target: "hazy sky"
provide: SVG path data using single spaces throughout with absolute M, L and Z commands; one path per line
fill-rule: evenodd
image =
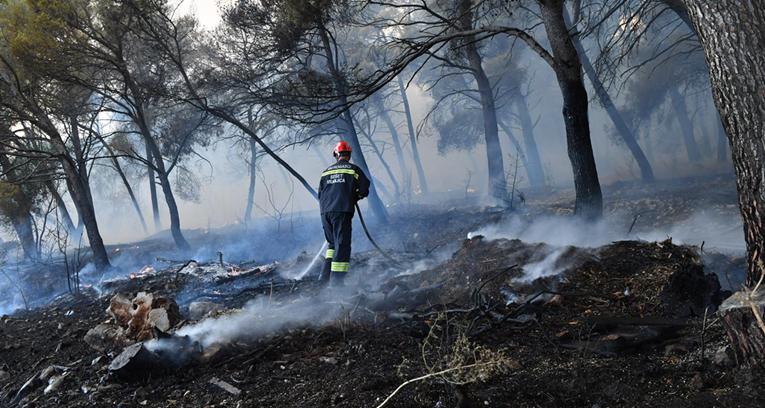
M 184 0 L 181 4 L 179 11 L 183 12 L 190 11 L 196 14 L 201 23 L 208 29 L 215 27 L 220 22 L 220 18 L 218 10 L 218 4 L 230 2 L 228 0 Z

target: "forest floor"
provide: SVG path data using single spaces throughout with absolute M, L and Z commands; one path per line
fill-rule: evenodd
M 710 307 L 708 316 L 678 314 L 666 305 L 676 299 L 662 295 L 671 277 L 702 264 L 706 272 L 729 277 L 735 287 L 745 262 L 721 241 L 718 252 L 687 237 L 680 246 L 670 232 L 702 236 L 705 229 L 718 238 L 734 227 L 738 213 L 733 179 L 721 177 L 681 181 L 649 188 L 624 184 L 605 187 L 607 225 L 596 227 L 565 225 L 555 214 L 566 214 L 573 207 L 570 192 L 548 191 L 527 194 L 528 205 L 515 212 L 459 206 L 417 206 L 395 214 L 390 226 L 373 228 L 372 232 L 404 268 L 397 268 L 374 251 L 359 251 L 353 256 L 348 290 L 331 292 L 315 282 L 318 267 L 307 254 L 277 263 L 219 263 L 201 260 L 189 268 L 182 259 L 154 263 L 155 267 L 100 283 L 101 296 L 92 286 L 32 310 L 20 310 L 0 318 L 0 403 L 10 406 L 227 407 L 377 407 L 405 381 L 431 374 L 429 378 L 407 384 L 384 405 L 391 407 L 609 407 L 613 406 L 760 407 L 765 403 L 761 372 L 736 366 L 723 325 Z M 105 343 L 99 352 L 83 339 L 98 324 L 115 321 L 106 311 L 115 293 L 131 296 L 143 291 L 176 299 L 183 319 L 169 331 L 198 341 L 199 353 L 177 366 L 163 363 L 132 371 L 130 380 L 108 366 L 122 349 Z M 189 305 L 199 301 L 216 302 L 221 308 L 193 321 Z M 147 260 L 157 247 L 140 244 Z M 715 214 L 699 224 L 693 220 L 700 213 Z M 637 213 L 641 215 L 627 240 L 623 240 Z M 534 240 L 536 230 L 547 230 L 547 239 Z M 560 241 L 561 230 L 573 236 Z M 662 235 L 662 239 L 637 239 Z M 355 241 L 363 239 L 358 229 Z

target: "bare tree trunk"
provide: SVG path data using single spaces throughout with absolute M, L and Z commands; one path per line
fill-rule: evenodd
M 420 157 L 418 147 L 417 138 L 415 134 L 411 112 L 411 111 L 403 79 L 399 74 L 398 79 L 399 89 L 404 107 L 404 111 L 406 117 L 413 157 L 419 180 L 420 185 L 419 186 L 423 194 L 428 194 L 428 188 L 426 179 Z
M 576 193 L 575 214 L 587 220 L 594 220 L 602 217 L 603 209 L 602 194 L 593 153 L 588 117 L 588 98 L 581 74 L 581 65 L 577 51 L 573 44 L 563 17 L 564 0 L 538 1 L 542 17 L 555 61 L 554 69 L 563 97 L 563 116 L 566 129 L 568 155 L 572 166 Z
M 674 11 L 678 16 L 691 30 L 695 32 L 695 29 L 685 6 L 683 3 L 683 0 L 661 0 L 668 5 L 670 9 Z
M 498 127 L 495 102 L 492 86 L 482 66 L 482 58 L 477 49 L 475 36 L 469 36 L 464 39 L 464 48 L 471 73 L 476 81 L 479 94 L 484 126 L 484 137 L 487 156 L 488 170 L 488 191 L 491 196 L 503 203 L 507 202 L 507 186 L 506 182 L 503 156 L 498 134 Z M 459 22 L 462 30 L 469 30 L 474 28 L 473 15 L 473 0 L 460 0 L 458 4 L 460 12 Z
M 693 163 L 701 161 L 701 156 L 694 135 L 692 122 L 688 115 L 687 107 L 684 98 L 675 87 L 669 88 L 669 93 L 681 130 L 689 161 Z
M 85 187 L 78 171 L 69 159 L 68 153 L 65 145 L 58 132 L 50 122 L 42 124 L 45 126 L 45 132 L 50 136 L 54 152 L 61 157 L 60 162 L 66 176 L 68 186 L 73 201 L 78 209 L 80 217 L 80 221 L 86 230 L 90 247 L 93 254 L 93 261 L 97 270 L 104 271 L 112 267 L 111 266 L 99 229 L 94 207 L 90 198 L 87 187 Z
M 350 112 L 347 109 L 341 116 L 344 122 L 351 147 L 354 152 L 353 157 L 353 161 L 371 178 L 371 174 L 363 153 Z M 321 29 L 320 34 L 327 60 L 328 67 L 334 79 L 341 105 L 347 105 L 346 90 L 342 83 L 341 75 L 337 70 L 335 64 L 332 50 L 326 30 Z M 372 180 L 370 187 L 369 200 L 369 204 L 373 212 L 378 220 L 384 223 L 388 223 L 388 214 L 375 188 L 375 184 Z
M 640 147 L 633 133 L 626 124 L 617 108 L 613 103 L 608 93 L 591 62 L 578 36 L 572 36 L 572 42 L 578 53 L 584 71 L 587 75 L 593 87 L 598 98 L 633 156 L 641 171 L 641 177 L 644 182 L 649 183 L 653 183 L 655 179 L 652 168 L 644 153 Z M 564 16 L 568 26 L 572 25 L 566 9 L 564 6 Z
M 69 234 L 73 236 L 76 235 L 77 229 L 74 224 L 64 201 L 55 184 L 52 180 L 45 181 L 45 186 L 54 198 L 56 202 L 61 219 L 63 223 Z
M 177 205 L 167 171 L 159 149 L 151 135 L 143 116 L 139 116 L 138 124 L 145 143 L 155 159 L 154 164 L 160 184 L 169 212 L 171 233 L 178 248 L 182 251 L 190 251 L 191 248 L 182 233 L 180 222 L 180 218 Z
M 257 144 L 251 137 L 249 141 L 250 147 L 249 184 L 246 209 L 244 217 L 245 221 L 248 221 L 252 219 L 252 214 L 254 199 L 255 188 L 256 184 L 257 158 Z
M 406 166 L 402 147 L 400 141 L 398 131 L 383 103 L 379 96 L 375 95 L 373 97 L 378 105 L 381 117 L 388 128 L 397 157 L 402 179 L 408 175 L 408 171 Z
M 718 136 L 717 140 L 717 161 L 721 163 L 727 162 L 728 152 L 728 139 L 724 128 L 721 120 L 717 117 L 717 132 Z
M 512 132 L 512 131 L 502 120 L 498 119 L 498 124 L 502 129 L 508 137 L 515 148 L 520 158 L 529 180 L 533 179 L 533 172 L 526 156 L 519 142 L 515 137 Z
M 71 157 L 68 149 L 58 129 L 43 110 L 34 102 L 22 98 L 24 104 L 25 114 L 29 114 L 28 119 L 49 137 L 52 156 L 57 158 L 65 174 L 71 197 L 78 210 L 81 221 L 87 232 L 90 248 L 93 255 L 93 263 L 97 270 L 104 271 L 111 267 L 99 229 L 93 205 L 84 180 L 80 177 L 80 173 Z
M 737 176 L 737 184 L 747 250 L 748 267 L 747 284 L 751 286 L 756 283 L 763 271 L 759 270 L 758 263 L 762 261 L 762 253 L 765 249 L 765 191 L 763 187 L 765 180 L 765 111 L 763 107 L 763 93 L 765 89 L 765 44 L 763 40 L 763 28 L 765 24 L 765 11 L 760 2 L 749 0 L 684 0 L 704 51 L 709 69 L 714 100 L 721 117 L 724 128 L 729 140 L 734 166 Z
M 70 115 L 69 117 L 71 129 L 71 139 L 74 149 L 76 166 L 84 188 L 91 205 L 94 206 L 93 201 L 92 194 L 89 183 L 89 178 L 88 169 L 85 156 L 81 144 L 79 132 L 79 123 L 76 115 Z
M 367 140 L 378 158 L 385 169 L 394 187 L 395 197 L 400 197 L 401 192 L 400 191 L 399 185 L 394 176 L 387 162 L 378 148 L 376 144 L 370 135 L 359 125 L 359 129 L 362 134 Z M 396 198 L 390 201 L 395 202 Z
M 376 183 L 379 188 L 381 192 L 391 203 L 396 202 L 396 198 L 393 197 L 382 182 L 380 182 L 377 178 L 373 178 L 373 182 Z
M 154 222 L 154 231 L 158 233 L 161 229 L 161 222 L 160 218 L 158 201 L 155 177 L 155 173 L 152 166 L 154 161 L 152 153 L 147 144 L 146 147 L 146 158 L 149 164 L 147 167 L 148 173 L 149 184 L 151 203 L 152 207 L 152 211 Z
M 467 156 L 475 173 L 477 174 L 480 173 L 479 167 L 478 164 L 472 154 L 472 152 L 468 152 Z
M 653 144 L 651 140 L 650 139 L 650 133 L 648 130 L 644 130 L 642 134 L 642 138 L 644 143 L 646 155 L 647 155 L 647 158 L 651 163 L 654 159 L 653 148 Z
M 141 209 L 130 183 L 122 169 L 117 156 L 110 146 L 99 132 L 93 132 L 107 151 L 111 157 L 112 164 L 120 177 L 130 197 L 140 221 L 144 234 L 148 236 L 148 229 Z
M 701 155 L 705 158 L 709 158 L 713 156 L 712 145 L 710 134 L 707 126 L 702 122 L 701 127 L 700 125 L 702 137 L 698 144 L 699 146 Z
M 28 212 L 15 217 L 11 221 L 14 229 L 19 239 L 19 242 L 24 252 L 25 257 L 32 262 L 37 262 L 40 258 L 40 253 L 38 249 L 33 231 L 33 224 L 32 215 Z
M 246 208 L 244 218 L 245 222 L 246 222 L 252 219 L 252 212 L 254 204 L 254 198 L 257 174 L 257 144 L 255 140 L 249 137 L 250 156 L 249 167 L 249 182 L 247 200 Z M 247 111 L 248 126 L 253 133 L 255 125 L 253 115 L 253 108 L 251 107 Z
M 142 227 L 142 229 L 145 235 L 149 234 L 146 222 L 139 204 L 133 190 L 116 157 L 114 157 L 113 162 L 115 169 L 119 175 L 128 193 Z
M 534 126 L 529 112 L 525 97 L 519 93 L 516 93 L 513 99 L 513 102 L 521 124 L 522 132 L 524 143 L 528 157 L 528 167 L 529 181 L 532 186 L 543 186 L 545 183 L 545 177 L 537 145 L 534 138 L 533 129 Z
M 18 211 L 18 213 L 10 217 L 10 221 L 17 235 L 20 244 L 26 258 L 35 263 L 40 257 L 34 233 L 32 214 L 27 211 L 24 212 Z M 0 151 L 0 166 L 11 184 L 17 178 L 14 173 L 16 173 L 8 156 L 4 151 Z M 23 202 L 27 204 L 31 202 L 30 198 L 23 191 L 20 186 L 14 186 L 18 188 L 14 194 L 14 201 L 19 202 Z
M 169 212 L 171 227 L 171 233 L 178 248 L 183 251 L 190 251 L 191 248 L 182 233 L 179 214 L 177 204 L 174 197 L 168 175 L 160 168 L 158 175 Z M 162 161 L 159 158 L 157 162 Z

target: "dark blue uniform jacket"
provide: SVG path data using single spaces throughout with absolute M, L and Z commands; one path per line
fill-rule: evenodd
M 354 213 L 354 207 L 356 202 L 369 194 L 370 181 L 364 173 L 359 167 L 344 160 L 342 160 L 326 169 L 322 174 L 318 193 L 320 202 L 320 210 L 322 214 L 329 212 L 345 212 Z

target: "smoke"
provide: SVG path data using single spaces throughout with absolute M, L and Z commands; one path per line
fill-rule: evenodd
M 522 283 L 530 283 L 539 278 L 559 275 L 564 270 L 556 264 L 557 262 L 566 250 L 565 248 L 559 248 L 554 251 L 545 257 L 543 260 L 525 265 L 523 268 L 524 274 L 513 282 Z
M 320 326 L 342 317 L 344 309 L 341 304 L 319 296 L 312 298 L 306 298 L 279 305 L 269 303 L 264 297 L 256 299 L 247 303 L 243 310 L 216 318 L 207 319 L 193 325 L 184 327 L 175 333 L 179 336 L 189 336 L 192 340 L 197 341 L 204 347 L 223 342 L 246 338 L 255 339 L 283 328 L 303 326 Z
M 484 227 L 468 234 L 468 239 L 481 234 L 485 240 L 508 239 L 518 239 L 529 244 L 544 243 L 555 249 L 543 259 L 523 266 L 524 274 L 514 281 L 520 283 L 529 283 L 538 278 L 559 275 L 565 268 L 565 262 L 558 262 L 568 247 L 593 248 L 607 245 L 615 241 L 630 239 L 649 241 L 660 241 L 671 238 L 675 244 L 693 245 L 700 246 L 703 242 L 705 251 L 716 251 L 726 253 L 744 253 L 745 247 L 740 221 L 732 223 L 729 216 L 698 211 L 694 213 L 686 219 L 659 228 L 643 227 L 641 232 L 633 231 L 628 237 L 629 224 L 620 223 L 613 220 L 605 220 L 595 223 L 587 223 L 572 217 L 550 215 L 529 217 L 521 215 L 515 215 L 502 222 Z
M 503 239 L 517 239 L 529 243 L 543 243 L 556 247 L 568 246 L 585 247 L 596 247 L 606 245 L 612 242 L 627 239 L 636 239 L 648 241 L 658 241 L 672 238 L 675 244 L 698 245 L 705 243 L 705 248 L 731 252 L 744 252 L 745 246 L 740 221 L 732 223 L 729 217 L 698 211 L 686 219 L 675 222 L 662 227 L 646 228 L 640 225 L 644 220 L 637 220 L 635 229 L 628 237 L 629 223 L 621 223 L 611 220 L 605 220 L 595 223 L 587 223 L 572 217 L 551 215 L 528 217 L 516 215 L 502 222 L 484 227 L 472 233 L 468 236 L 482 235 L 488 240 Z

